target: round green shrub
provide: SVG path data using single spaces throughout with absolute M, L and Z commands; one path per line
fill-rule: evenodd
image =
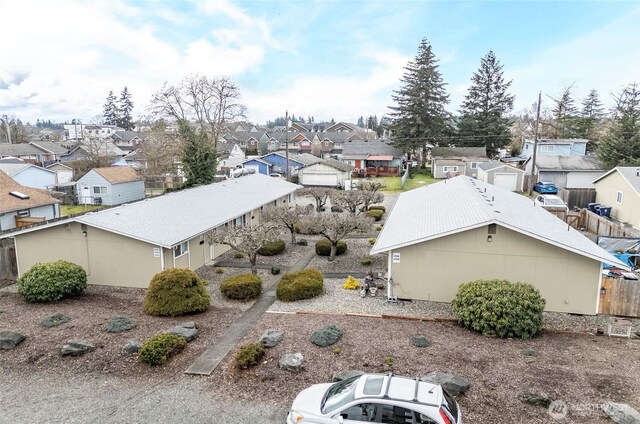
M 246 255 L 242 252 L 235 252 L 234 254 L 234 258 L 237 259 L 243 259 L 245 256 Z
M 384 215 L 384 211 L 380 210 L 370 210 L 365 213 L 366 216 L 374 218 L 374 221 L 379 221 L 381 220 L 383 215 Z
M 273 256 L 283 252 L 285 249 L 285 242 L 279 238 L 278 240 L 270 241 L 266 243 L 259 249 L 257 253 L 262 256 Z
M 225 272 L 224 268 L 223 268 L 217 267 L 219 268 L 215 268 L 215 273 L 218 274 L 223 274 Z
M 188 269 L 173 268 L 161 272 L 155 275 L 151 281 L 144 301 L 143 308 L 144 312 L 150 315 L 159 316 L 176 316 L 186 314 L 206 311 L 210 305 L 210 295 L 207 289 L 205 281 L 198 277 L 196 273 Z
M 529 339 L 536 335 L 543 326 L 543 312 L 546 302 L 535 287 L 527 283 L 513 283 L 503 280 L 478 280 L 461 285 L 451 304 L 453 310 L 459 323 L 465 327 L 482 333 L 503 338 L 514 338 Z
M 312 269 L 308 269 L 300 271 L 285 273 L 277 285 L 276 292 L 277 299 L 288 302 L 293 301 L 307 299 L 315 297 L 319 295 L 323 292 L 323 276 L 319 271 Z
M 183 350 L 187 343 L 186 338 L 172 334 L 164 333 L 155 336 L 142 345 L 138 353 L 138 357 L 140 361 L 152 366 L 164 365 L 170 357 L 178 353 Z
M 316 242 L 315 247 L 316 253 L 320 256 L 330 256 L 331 246 L 331 242 L 324 237 Z M 336 255 L 344 254 L 347 250 L 347 244 L 344 240 L 340 240 L 337 245 Z
M 221 293 L 230 299 L 241 300 L 249 300 L 259 297 L 262 292 L 262 282 L 259 276 L 252 274 L 241 274 L 224 279 L 220 286 Z
M 360 261 L 361 265 L 366 266 L 368 266 L 372 264 L 372 260 L 369 258 L 365 258 Z
M 273 275 L 278 275 L 280 272 L 280 267 L 276 266 L 272 266 L 271 269 L 272 276 Z
M 378 238 L 370 238 L 369 240 L 369 244 L 372 245 L 374 245 L 376 243 L 377 239 Z
M 387 211 L 386 210 L 385 206 L 381 205 L 371 205 L 373 206 L 369 206 L 369 211 L 375 210 L 379 210 L 383 212 L 383 213 Z
M 262 341 L 257 343 L 246 343 L 241 345 L 235 357 L 235 362 L 237 367 L 244 369 L 254 366 L 259 365 L 261 360 L 265 353 L 265 349 Z
M 26 301 L 31 303 L 50 302 L 56 301 L 64 298 L 81 294 L 87 286 L 87 275 L 84 269 L 78 265 L 64 260 L 42 263 L 36 263 L 17 280 L 17 288 L 18 292 Z

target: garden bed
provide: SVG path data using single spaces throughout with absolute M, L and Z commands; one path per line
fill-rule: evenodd
M 337 256 L 333 262 L 328 261 L 328 257 L 316 255 L 307 267 L 308 268 L 317 269 L 322 272 L 365 273 L 370 270 L 377 272 L 385 272 L 387 269 L 387 254 L 379 254 L 372 256 L 369 255 L 372 247 L 368 238 L 349 238 L 344 240 L 347 244 L 347 250 L 344 254 Z M 371 265 L 362 265 L 361 261 L 367 259 L 371 260 Z M 310 242 L 310 246 L 314 247 L 315 242 Z

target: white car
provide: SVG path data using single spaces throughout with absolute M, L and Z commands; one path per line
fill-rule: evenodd
M 439 385 L 405 377 L 377 374 L 366 374 L 338 382 L 314 385 L 297 394 L 287 418 L 287 424 L 307 423 L 326 424 L 367 422 L 380 423 L 441 424 L 461 424 L 461 412 L 456 400 Z
M 568 207 L 561 198 L 555 195 L 546 194 L 542 194 L 537 196 L 534 203 L 546 209 L 559 210 L 563 210 L 568 211 Z

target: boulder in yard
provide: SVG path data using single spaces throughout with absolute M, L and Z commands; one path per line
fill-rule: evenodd
M 522 351 L 522 354 L 527 357 L 534 357 L 538 355 L 536 350 L 535 352 L 535 350 L 531 348 L 527 348 Z
M 107 323 L 106 327 L 106 331 L 112 333 L 119 333 L 123 332 L 128 331 L 136 327 L 136 324 L 134 320 L 128 317 L 118 316 L 119 317 L 114 317 Z
M 325 347 L 334 344 L 339 341 L 343 334 L 341 329 L 334 325 L 329 325 L 324 327 L 313 332 L 310 338 L 311 342 L 316 345 L 321 347 Z
M 304 358 L 302 354 L 298 352 L 299 353 L 290 353 L 283 355 L 280 359 L 278 364 L 280 368 L 290 371 L 294 372 L 298 372 L 304 370 Z
M 259 340 L 263 344 L 265 348 L 269 348 L 274 347 L 283 339 L 284 334 L 282 331 L 275 329 L 267 329 L 261 336 Z
M 15 348 L 19 344 L 26 338 L 22 333 L 16 331 L 4 330 L 0 330 L 0 349 L 7 350 Z
M 71 320 L 71 318 L 63 314 L 59 313 L 51 316 L 42 321 L 41 322 L 42 325 L 49 328 L 67 323 Z
M 364 374 L 364 372 L 359 370 L 342 370 L 344 371 L 339 371 L 334 373 L 332 379 L 334 382 L 338 382 L 344 380 L 357 376 L 360 376 Z
M 95 349 L 95 346 L 85 341 L 81 340 L 73 340 L 65 344 L 60 352 L 61 356 L 81 356 Z
M 412 337 L 411 342 L 413 346 L 422 348 L 430 346 L 431 342 L 424 336 L 419 335 L 417 336 Z
M 543 408 L 548 408 L 551 403 L 555 400 L 545 393 L 541 393 L 529 391 L 524 391 L 518 395 L 518 399 L 523 402 L 531 405 L 545 407 Z
M 198 333 L 195 325 L 191 328 L 179 325 L 167 331 L 167 333 L 172 334 L 183 337 L 189 342 L 195 340 L 197 337 Z
M 449 392 L 453 396 L 458 396 L 466 392 L 471 386 L 468 380 L 450 373 L 438 372 L 436 371 L 420 378 L 420 380 L 436 384 L 439 384 Z
M 604 412 L 610 419 L 616 423 L 621 424 L 640 424 L 640 413 L 629 405 L 625 404 L 610 402 L 605 402 L 601 407 Z
M 135 339 L 133 339 L 128 341 L 125 345 L 122 350 L 122 354 L 126 356 L 128 356 L 138 352 L 142 345 L 142 341 Z

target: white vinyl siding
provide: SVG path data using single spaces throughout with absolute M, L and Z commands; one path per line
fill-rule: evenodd
M 107 188 L 106 186 L 93 186 L 93 194 L 96 195 L 105 195 L 108 193 Z

